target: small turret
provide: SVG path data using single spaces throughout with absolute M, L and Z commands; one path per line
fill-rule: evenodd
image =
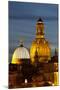
M 42 19 L 40 17 L 37 21 L 36 28 L 36 38 L 44 38 L 44 24 Z

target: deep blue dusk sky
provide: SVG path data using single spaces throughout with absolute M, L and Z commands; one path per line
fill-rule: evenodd
M 33 3 L 28 3 L 24 2 L 26 3 L 21 2 L 17 2 L 9 1 L 9 46 L 10 58 L 11 60 L 12 54 L 13 53 L 15 48 L 20 45 L 18 44 L 21 42 L 19 42 L 21 39 L 22 38 L 24 42 L 24 46 L 28 48 L 30 48 L 30 46 L 35 37 L 36 29 L 36 23 L 40 16 L 42 19 L 43 19 L 45 28 L 44 30 L 45 34 L 45 37 L 49 42 L 52 50 L 53 52 L 56 47 L 57 49 L 58 43 L 57 45 L 58 39 L 58 5 L 56 4 L 49 4 Z

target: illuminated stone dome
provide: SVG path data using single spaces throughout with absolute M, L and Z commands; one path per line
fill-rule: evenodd
M 44 37 L 44 24 L 42 20 L 40 18 L 37 22 L 36 27 L 36 37 L 34 41 L 33 41 L 30 49 L 30 53 L 31 61 L 32 63 L 36 62 L 36 60 L 40 62 L 48 62 L 50 59 L 50 50 L 51 52 L 50 47 L 48 42 Z
M 21 64 L 25 61 L 23 60 L 26 60 L 30 58 L 29 52 L 27 48 L 23 47 L 22 43 L 14 52 L 12 58 L 12 62 L 10 63 L 15 64 Z

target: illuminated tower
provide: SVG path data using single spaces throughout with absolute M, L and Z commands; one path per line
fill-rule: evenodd
M 42 20 L 43 19 L 39 19 L 36 24 L 36 37 L 34 41 L 32 43 L 30 50 L 31 63 L 33 63 L 34 65 L 35 59 L 36 50 L 37 52 L 39 62 L 48 62 L 49 61 L 51 56 L 50 53 L 51 50 L 50 49 L 48 41 L 45 40 L 44 33 L 44 24 Z

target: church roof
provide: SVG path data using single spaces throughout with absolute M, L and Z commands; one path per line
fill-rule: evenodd
M 22 45 L 21 45 L 17 48 L 16 48 L 13 54 L 12 59 L 12 65 L 13 63 L 16 64 L 18 63 L 19 64 L 23 58 L 23 61 L 25 59 L 29 59 L 30 57 L 28 49 L 26 48 Z

